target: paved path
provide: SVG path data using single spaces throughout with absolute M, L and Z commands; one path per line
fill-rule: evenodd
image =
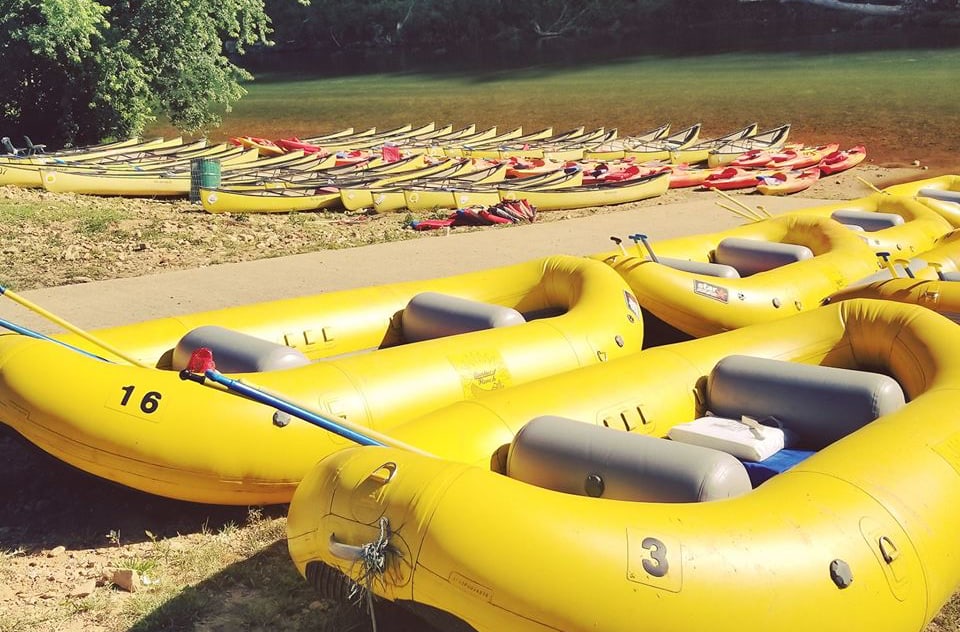
M 90 329 L 241 304 L 400 281 L 431 278 L 505 265 L 553 254 L 586 255 L 613 249 L 609 236 L 619 236 L 629 244 L 628 234 L 646 232 L 653 241 L 682 235 L 717 231 L 741 224 L 745 220 L 716 206 L 711 199 L 648 207 L 575 219 L 500 229 L 434 235 L 426 238 L 338 250 L 332 250 L 136 277 L 49 288 L 21 293 L 27 298 L 78 327 Z M 59 328 L 9 300 L 0 301 L 0 317 L 46 333 L 57 333 Z M 773 213 L 834 202 L 795 197 L 763 199 L 764 208 Z M 756 197 L 741 199 L 755 207 Z

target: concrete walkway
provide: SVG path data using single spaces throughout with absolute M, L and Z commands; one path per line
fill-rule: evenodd
M 21 293 L 27 298 L 78 327 L 92 329 L 229 306 L 386 283 L 433 278 L 515 263 L 553 254 L 585 255 L 612 250 L 611 236 L 618 236 L 631 245 L 627 235 L 639 232 L 647 233 L 653 241 L 689 234 L 712 232 L 742 224 L 745 220 L 716 206 L 712 197 L 696 201 L 646 207 L 569 220 L 471 232 L 438 234 L 424 238 L 339 250 L 332 250 L 136 277 L 49 288 Z M 0 317 L 45 333 L 57 333 L 61 329 L 10 300 L 0 301 Z M 763 206 L 773 214 L 836 201 L 789 197 L 764 197 Z M 756 206 L 755 198 L 740 198 L 749 206 Z

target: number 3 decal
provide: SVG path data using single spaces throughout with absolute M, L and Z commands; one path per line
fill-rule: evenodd
M 654 577 L 661 578 L 667 574 L 669 569 L 666 546 L 660 540 L 650 537 L 646 537 L 641 544 L 642 548 L 648 551 L 649 557 L 642 560 L 643 569 L 650 575 Z
M 660 531 L 655 538 L 646 529 L 627 527 L 627 580 L 672 592 L 679 592 L 682 588 L 683 564 L 682 545 L 680 539 L 664 531 Z
M 156 391 L 148 391 L 139 399 L 139 410 L 146 414 L 151 414 L 157 411 L 160 401 L 162 398 L 162 394 Z M 134 394 L 135 389 L 134 385 L 121 387 L 123 394 L 120 402 L 120 406 L 125 407 L 129 405 L 130 401 Z

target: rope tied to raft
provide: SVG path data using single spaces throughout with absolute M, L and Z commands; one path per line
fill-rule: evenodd
M 386 572 L 389 541 L 392 534 L 388 518 L 384 516 L 379 519 L 379 535 L 375 541 L 361 545 L 357 563 L 360 567 L 359 578 L 353 581 L 348 592 L 348 598 L 357 603 L 365 599 L 370 618 L 373 632 L 377 632 L 373 598 L 373 585 L 375 580 Z

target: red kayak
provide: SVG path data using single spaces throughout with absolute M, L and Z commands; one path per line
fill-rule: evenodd
M 674 165 L 670 173 L 669 188 L 684 188 L 702 185 L 707 177 L 722 170 L 715 168 L 702 168 L 692 167 L 686 163 Z
M 838 150 L 828 155 L 821 160 L 818 166 L 822 175 L 830 175 L 844 171 L 853 167 L 861 163 L 866 158 L 866 151 L 864 145 L 859 145 L 847 150 Z
M 756 149 L 744 153 L 728 164 L 730 167 L 741 168 L 763 168 L 771 159 L 771 154 L 768 150 L 762 149 Z
M 592 185 L 604 183 L 622 182 L 628 180 L 672 171 L 672 166 L 663 164 L 641 165 L 625 163 L 618 166 L 615 164 L 611 169 L 605 165 L 589 171 L 584 171 L 583 185 Z
M 275 141 L 278 146 L 288 151 L 302 150 L 305 154 L 320 153 L 324 156 L 330 153 L 320 146 L 294 137 L 292 138 L 280 139 Z
M 764 195 L 786 195 L 807 189 L 820 179 L 820 170 L 816 165 L 803 170 L 792 170 L 778 171 L 768 175 L 763 175 L 758 178 L 757 190 Z
M 272 156 L 284 154 L 285 150 L 269 139 L 249 136 L 243 136 L 230 138 L 230 142 L 235 145 L 244 147 L 250 149 L 257 149 L 261 156 Z
M 761 176 L 768 175 L 770 172 L 765 172 L 735 167 L 726 167 L 721 170 L 708 176 L 704 180 L 701 186 L 711 189 L 727 190 L 754 187 L 758 184 Z
M 839 144 L 834 143 L 813 147 L 806 147 L 799 149 L 789 149 L 771 154 L 770 161 L 764 166 L 774 169 L 781 169 L 802 170 L 819 164 L 822 159 L 839 149 Z

